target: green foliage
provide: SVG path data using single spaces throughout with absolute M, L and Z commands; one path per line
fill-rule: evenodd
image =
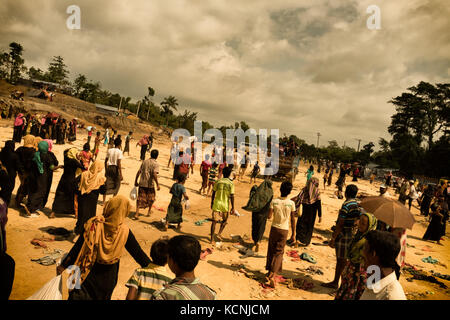
M 67 84 L 67 80 L 69 73 L 69 72 L 66 65 L 65 65 L 63 57 L 59 56 L 54 56 L 49 64 L 48 70 L 45 76 L 47 80 L 47 81 L 56 83 L 61 84 Z
M 10 84 L 16 84 L 20 78 L 22 73 L 26 72 L 28 70 L 24 65 L 24 59 L 22 58 L 23 48 L 19 43 L 13 42 L 9 44 L 9 53 L 5 52 L 0 52 L 0 78 L 6 79 Z

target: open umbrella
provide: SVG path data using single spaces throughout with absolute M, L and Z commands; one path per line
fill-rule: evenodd
M 376 218 L 384 222 L 393 228 L 400 228 L 411 229 L 415 222 L 414 216 L 412 214 L 402 203 L 396 200 L 392 200 L 384 197 L 378 196 L 365 197 L 360 203 L 360 206 L 368 212 L 372 213 Z

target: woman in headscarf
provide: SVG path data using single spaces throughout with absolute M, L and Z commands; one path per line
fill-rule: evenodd
M 88 171 L 84 171 L 79 179 L 79 186 L 77 189 L 77 222 L 75 228 L 75 234 L 82 234 L 85 222 L 96 215 L 96 211 L 99 194 L 104 194 L 106 191 L 105 183 L 106 179 L 103 174 L 104 164 L 100 161 L 95 161 L 91 166 Z
M 75 206 L 74 202 L 76 190 L 77 190 L 76 173 L 77 169 L 84 169 L 81 163 L 75 158 L 69 156 L 69 151 L 72 149 L 66 149 L 64 152 L 64 171 L 62 175 L 56 190 L 55 195 L 54 201 L 52 207 L 52 212 L 49 218 L 54 218 L 55 214 L 64 214 L 71 215 L 75 214 Z
M 39 136 L 40 128 L 39 116 L 36 113 L 34 117 L 33 115 L 32 121 L 31 119 L 32 124 L 30 132 L 31 135 L 35 136 Z
M 250 209 L 252 212 L 252 238 L 255 247 L 254 251 L 257 252 L 259 251 L 259 244 L 261 241 L 265 230 L 267 219 L 269 214 L 270 206 L 273 197 L 272 180 L 264 180 L 258 187 L 254 186 L 250 193 L 250 198 L 248 203 L 246 207 L 242 207 L 246 210 Z
M 49 172 L 48 176 L 48 180 L 46 192 L 43 204 L 44 208 L 47 203 L 53 179 L 53 171 L 55 171 L 60 168 L 64 168 L 63 167 L 58 165 L 59 163 L 55 155 L 52 151 L 53 144 L 53 140 L 47 139 L 43 140 L 48 143 L 48 150 L 47 154 L 49 158 L 50 164 L 52 168 Z
M 143 138 L 140 139 L 136 145 L 137 146 L 141 146 L 141 149 L 140 160 L 144 161 L 145 159 L 146 152 L 149 144 L 149 135 L 144 135 Z
M 23 146 L 19 147 L 15 152 L 18 156 L 20 165 L 23 169 L 23 171 L 19 173 L 20 185 L 16 193 L 16 207 L 20 208 L 22 199 L 27 195 L 27 191 L 28 177 L 31 170 L 32 159 L 36 150 L 34 146 L 34 142 L 35 138 L 33 135 L 26 135 L 23 139 Z
M 376 229 L 377 223 L 377 219 L 370 213 L 363 211 L 359 220 L 358 230 L 351 242 L 347 259 L 347 263 L 341 275 L 341 284 L 335 296 L 335 300 L 359 300 L 364 291 L 366 286 L 367 274 L 363 262 L 363 252 L 366 240 L 365 237 L 369 231 Z
M 24 123 L 24 115 L 21 113 L 19 113 L 15 119 L 14 126 L 13 137 L 13 141 L 16 142 L 20 143 L 22 138 Z
M 427 217 L 429 214 L 431 202 L 432 202 L 435 192 L 433 185 L 429 184 L 428 185 L 425 189 L 422 196 L 421 205 L 420 207 L 421 215 L 423 215 Z
M 319 223 L 321 222 L 322 212 L 319 182 L 318 178 L 314 177 L 308 180 L 307 184 L 293 200 L 296 204 L 297 212 L 302 204 L 303 208 L 302 215 L 298 219 L 295 231 L 292 224 L 292 234 L 290 242 L 294 242 L 294 246 L 298 246 L 301 242 L 305 247 L 310 244 L 314 228 L 317 212 L 319 217 Z M 295 235 L 295 243 L 294 240 L 294 233 Z
M 60 115 L 59 117 L 56 124 L 56 144 L 64 144 L 64 129 L 65 131 L 63 120 Z
M 69 128 L 68 141 L 71 142 L 75 141 L 76 139 L 76 131 L 77 123 L 75 119 L 73 119 L 69 124 Z
M 431 215 L 431 220 L 423 237 L 423 240 L 428 240 L 435 241 L 441 245 L 440 240 L 445 234 L 446 225 L 449 218 L 449 210 L 448 205 L 443 196 L 438 198 L 436 202 L 431 205 L 431 210 L 430 217 Z
M 48 153 L 48 144 L 45 140 L 38 143 L 38 151 L 35 152 L 32 161 L 28 184 L 28 199 L 25 208 L 28 217 L 34 217 L 38 215 L 37 210 L 42 210 L 45 206 L 46 198 L 48 195 L 50 176 L 55 168 L 54 164 L 51 157 Z
M 104 146 L 108 145 L 109 141 L 109 128 L 106 128 L 104 138 Z
M 60 274 L 69 266 L 74 265 L 80 267 L 79 282 L 80 286 L 79 289 L 75 288 L 69 292 L 69 300 L 110 300 L 114 289 L 117 283 L 120 259 L 126 249 L 141 267 L 146 267 L 151 261 L 141 248 L 130 229 L 124 222 L 129 213 L 131 205 L 128 199 L 123 196 L 119 195 L 107 202 L 104 208 L 103 215 L 93 217 L 86 222 L 83 232 L 67 256 L 57 268 L 57 273 Z
M 15 144 L 12 140 L 5 141 L 5 145 L 0 152 L 0 160 L 7 171 L 8 175 L 6 186 L 7 187 L 3 188 L 2 187 L 1 196 L 8 206 L 9 205 L 11 198 L 13 190 L 14 190 L 16 177 L 18 172 L 21 173 L 23 172 L 23 168 L 19 160 L 19 156 L 14 152 Z

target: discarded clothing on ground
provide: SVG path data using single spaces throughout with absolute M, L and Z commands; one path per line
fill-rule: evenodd
M 450 275 L 438 273 L 433 271 L 432 269 L 431 272 L 433 275 L 433 276 L 446 280 L 450 281 Z
M 33 261 L 45 266 L 47 266 L 55 264 L 57 260 L 61 258 L 63 256 L 64 252 L 63 250 L 58 249 L 54 249 L 54 251 L 50 254 L 45 256 L 38 259 L 31 259 L 31 261 Z
M 423 258 L 421 260 L 426 263 L 437 264 L 439 261 L 437 259 L 433 259 L 431 256 L 427 256 L 429 257 Z
M 435 276 L 431 276 L 421 270 L 416 270 L 412 268 L 408 267 L 403 269 L 408 272 L 414 276 L 412 278 L 408 278 L 407 281 L 411 282 L 414 280 L 419 280 L 426 281 L 432 283 L 437 284 L 442 288 L 447 290 L 447 286 L 442 282 L 438 280 L 437 280 Z

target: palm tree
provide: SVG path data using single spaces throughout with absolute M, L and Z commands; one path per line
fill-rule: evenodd
M 163 109 L 162 115 L 166 118 L 167 125 L 168 123 L 168 117 L 173 114 L 172 109 L 177 110 L 178 103 L 177 99 L 173 96 L 168 96 L 170 97 L 165 97 L 163 101 L 161 102 L 161 106 Z

